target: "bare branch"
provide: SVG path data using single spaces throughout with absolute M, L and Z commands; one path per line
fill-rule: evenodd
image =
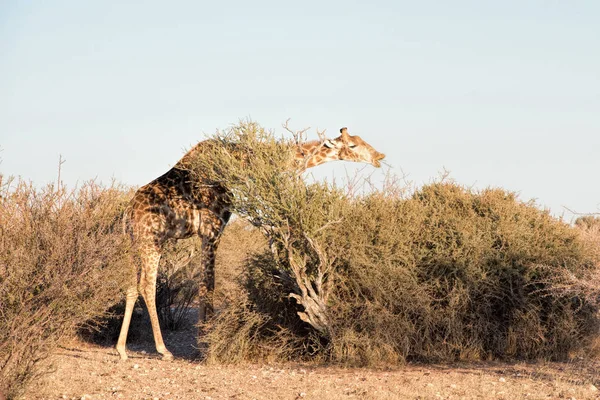
M 289 124 L 290 118 L 288 118 L 285 123 L 286 124 L 282 124 L 282 127 L 292 135 L 297 146 L 299 146 L 306 141 L 306 132 L 311 128 L 309 127 L 308 127 L 304 129 L 296 131 L 289 127 Z
M 57 188 L 58 191 L 60 191 L 61 181 L 61 176 L 62 166 L 66 161 L 67 160 L 63 159 L 61 153 L 59 156 L 58 169 Z
M 326 130 L 319 131 L 317 128 L 317 134 L 319 138 L 320 142 L 324 142 L 328 139 L 327 138 L 325 135 Z
M 577 216 L 595 216 L 600 215 L 600 213 L 583 213 L 577 212 L 573 210 L 568 207 L 563 205 L 562 207 L 570 213 Z

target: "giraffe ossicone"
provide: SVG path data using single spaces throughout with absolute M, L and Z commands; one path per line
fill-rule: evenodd
M 126 293 L 126 305 L 121 330 L 116 348 L 122 360 L 127 360 L 126 341 L 134 306 L 139 294 L 144 298 L 150 317 L 156 349 L 165 359 L 173 359 L 172 355 L 167 349 L 163 341 L 156 308 L 156 283 L 162 245 L 169 239 L 183 239 L 198 234 L 202 240 L 201 264 L 204 271 L 199 290 L 200 302 L 200 319 L 205 320 L 213 314 L 212 296 L 214 289 L 214 274 L 215 256 L 220 237 L 231 215 L 227 188 L 209 181 L 206 185 L 198 185 L 193 182 L 192 172 L 186 167 L 186 163 L 196 154 L 215 144 L 214 140 L 209 139 L 198 143 L 167 172 L 138 190 L 131 201 L 126 218 L 126 230 L 131 236 L 141 263 L 132 272 L 132 281 Z M 380 168 L 380 162 L 385 156 L 358 136 L 349 135 L 346 128 L 342 128 L 338 138 L 299 144 L 295 152 L 296 167 L 301 171 L 333 160 L 343 160 L 369 163 Z

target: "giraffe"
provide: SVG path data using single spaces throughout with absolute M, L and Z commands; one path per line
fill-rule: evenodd
M 159 324 L 155 300 L 157 275 L 162 246 L 167 239 L 183 239 L 198 234 L 202 241 L 201 267 L 204 271 L 204 276 L 199 285 L 200 309 L 200 319 L 204 320 L 213 313 L 212 298 L 214 287 L 214 275 L 215 255 L 221 235 L 231 215 L 227 195 L 227 189 L 221 186 L 208 183 L 192 191 L 193 186 L 191 172 L 186 166 L 194 155 L 215 144 L 214 140 L 209 139 L 200 142 L 187 153 L 166 173 L 140 188 L 135 194 L 129 206 L 125 221 L 125 230 L 131 236 L 139 255 L 141 266 L 134 266 L 131 283 L 126 293 L 126 305 L 121 329 L 116 348 L 122 360 L 127 360 L 126 340 L 133 309 L 139 292 L 144 299 L 149 313 L 156 349 L 165 361 L 174 358 L 164 344 Z M 295 155 L 296 167 L 301 171 L 330 161 L 341 160 L 369 163 L 380 168 L 380 162 L 385 156 L 359 137 L 350 135 L 343 127 L 338 138 L 306 142 L 297 147 Z

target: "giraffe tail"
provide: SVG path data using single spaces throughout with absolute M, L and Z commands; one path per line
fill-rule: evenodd
M 131 205 L 128 205 L 123 214 L 122 223 L 122 232 L 125 234 L 129 234 L 129 235 L 133 241 L 133 239 L 132 218 L 132 213 L 133 209 Z

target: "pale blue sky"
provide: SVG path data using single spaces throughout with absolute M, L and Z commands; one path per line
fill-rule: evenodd
M 533 198 L 559 215 L 565 205 L 579 212 L 600 212 L 600 1 L 509 0 L 499 1 L 210 1 L 0 1 L 0 173 L 24 177 L 40 185 L 55 179 L 59 153 L 67 160 L 63 167 L 64 181 L 70 185 L 96 177 L 106 183 L 113 177 L 127 184 L 142 185 L 166 171 L 182 156 L 183 150 L 214 131 L 246 117 L 281 132 L 281 123 L 291 116 L 293 126 L 326 128 L 332 137 L 344 125 L 387 154 L 387 161 L 396 173 L 405 173 L 417 186 L 430 181 L 445 167 L 459 183 L 480 188 L 498 186 L 520 193 L 524 201 Z M 315 169 L 316 175 L 341 178 L 355 169 L 352 163 L 336 163 Z

